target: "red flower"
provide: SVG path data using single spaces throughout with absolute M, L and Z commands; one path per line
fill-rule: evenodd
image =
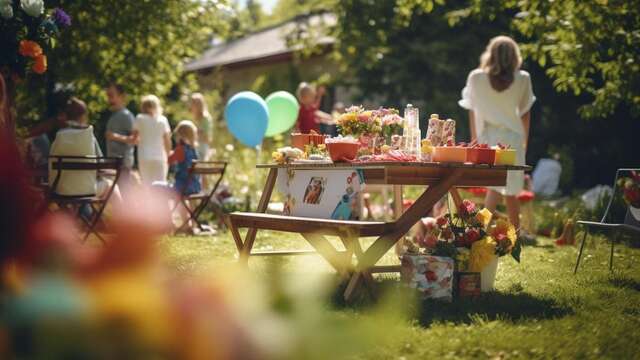
M 437 221 L 437 225 L 442 227 L 446 225 L 448 221 L 447 220 L 444 216 L 440 216 L 442 217 L 438 217 L 436 221 Z
M 480 233 L 477 229 L 471 228 L 467 230 L 465 234 L 465 240 L 466 245 L 470 247 L 474 242 L 480 239 Z
M 437 275 L 432 271 L 427 271 L 425 274 L 426 279 L 431 282 L 433 282 L 437 280 Z
M 47 69 L 47 58 L 46 56 L 42 54 L 36 57 L 35 56 L 35 61 L 33 64 L 32 69 L 35 73 L 39 74 L 43 74 Z
M 473 214 L 476 210 L 476 204 L 473 202 L 469 200 L 465 199 L 460 206 L 459 211 L 461 215 L 465 216 Z
M 438 242 L 437 236 L 433 235 L 428 235 L 424 237 L 424 242 L 427 248 L 435 248 L 436 246 L 437 240 Z
M 39 44 L 33 41 L 29 40 L 21 40 L 19 46 L 19 54 L 26 57 L 35 58 L 43 54 L 43 50 Z

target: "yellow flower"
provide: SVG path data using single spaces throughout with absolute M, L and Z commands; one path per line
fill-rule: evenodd
M 508 220 L 500 219 L 493 225 L 489 231 L 489 234 L 493 237 L 497 239 L 502 238 L 504 235 L 511 242 L 512 246 L 515 245 L 517 237 L 516 230 L 513 224 L 511 224 Z
M 324 151 L 326 149 L 326 145 L 324 144 L 320 144 L 316 147 L 318 147 L 318 149 Z
M 482 224 L 482 226 L 486 228 L 490 222 L 492 217 L 492 212 L 485 208 L 481 209 L 476 215 L 476 219 Z
M 357 115 L 354 113 L 346 113 L 341 115 L 338 121 L 342 123 L 347 122 L 351 122 L 356 120 L 357 119 Z
M 475 272 L 481 272 L 496 256 L 496 245 L 493 239 L 489 236 L 485 236 L 484 238 L 480 240 L 473 243 L 471 248 L 471 252 L 469 264 L 470 271 Z
M 283 154 L 277 151 L 272 153 L 272 157 L 274 161 L 279 163 L 283 161 L 284 159 Z
M 381 146 L 381 151 L 383 154 L 390 153 L 388 152 L 392 149 L 391 148 L 390 146 L 385 144 Z

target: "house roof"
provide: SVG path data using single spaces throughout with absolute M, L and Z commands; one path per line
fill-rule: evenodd
M 321 28 L 322 25 L 329 26 L 335 25 L 336 21 L 335 15 L 330 13 L 322 13 L 297 17 L 285 22 L 271 26 L 237 39 L 211 47 L 200 57 L 187 63 L 185 71 L 196 71 L 221 66 L 257 61 L 289 54 L 296 50 L 299 50 L 300 46 L 288 46 L 287 37 L 295 31 L 297 26 L 306 23 L 313 29 Z M 336 39 L 327 35 L 321 35 L 316 38 L 315 42 L 320 45 L 332 45 Z

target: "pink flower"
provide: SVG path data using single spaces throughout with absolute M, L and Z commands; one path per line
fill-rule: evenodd
M 476 210 L 476 205 L 474 202 L 465 199 L 460 206 L 459 210 L 461 214 L 461 215 L 466 216 L 473 214 Z

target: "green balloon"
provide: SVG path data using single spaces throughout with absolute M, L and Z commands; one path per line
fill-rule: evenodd
M 295 96 L 285 91 L 278 91 L 269 95 L 265 100 L 267 105 L 269 116 L 268 124 L 265 136 L 270 137 L 285 132 L 290 129 L 295 125 L 298 116 L 299 106 L 298 102 Z

